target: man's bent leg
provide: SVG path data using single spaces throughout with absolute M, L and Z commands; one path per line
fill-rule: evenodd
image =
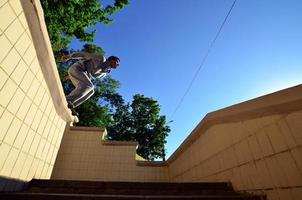
M 89 91 L 86 95 L 81 97 L 81 98 L 78 99 L 73 103 L 74 107 L 77 107 L 84 102 L 90 98 L 94 93 L 94 89 L 93 89 Z
M 74 107 L 74 103 L 79 100 L 86 97 L 86 96 L 92 92 L 94 87 L 86 72 L 81 69 L 77 64 L 74 64 L 68 71 L 68 73 L 70 77 L 70 79 L 75 87 L 75 88 L 71 93 L 66 96 L 66 100 Z M 92 95 L 88 96 L 90 97 Z
M 92 94 L 90 93 L 94 91 L 93 87 L 85 85 L 80 84 L 80 85 L 73 90 L 70 94 L 66 96 L 66 100 L 69 102 L 73 105 L 75 105 L 76 102 L 81 100 L 81 99 L 86 97 L 86 96 L 90 94 L 89 98 L 93 93 Z

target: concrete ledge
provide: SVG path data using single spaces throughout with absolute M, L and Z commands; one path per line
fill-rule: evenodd
M 142 166 L 146 167 L 144 166 L 151 167 L 162 167 L 167 166 L 167 163 L 164 161 L 136 161 L 137 166 Z
M 206 118 L 216 124 L 219 123 L 236 122 L 265 116 L 270 115 L 278 114 L 287 113 L 302 109 L 302 85 L 298 85 L 290 88 L 266 95 L 241 103 L 207 114 Z
M 126 146 L 136 146 L 137 149 L 138 147 L 138 142 L 126 141 L 102 141 L 102 144 L 106 145 L 119 146 L 121 145 Z
M 64 121 L 69 122 L 78 122 L 78 118 L 71 115 L 71 111 L 67 108 L 67 104 L 64 92 L 62 88 L 56 64 L 51 46 L 46 26 L 44 19 L 44 15 L 40 1 L 36 0 L 21 0 L 22 8 L 23 6 L 25 16 L 27 20 L 33 41 L 33 42 L 41 69 L 48 88 L 57 113 Z
M 287 113 L 302 109 L 302 85 L 298 85 L 293 87 L 273 93 L 266 95 L 241 103 L 207 114 L 205 117 L 178 148 L 167 160 L 168 164 L 172 162 L 194 142 L 202 134 L 209 128 L 214 125 L 218 124 L 235 122 L 262 117 L 270 115 Z
M 104 140 L 104 139 L 107 134 L 107 130 L 105 128 L 93 127 L 82 127 L 78 126 L 74 127 L 72 126 L 68 129 L 73 132 L 76 131 L 84 131 L 88 133 L 88 135 L 90 131 L 90 133 L 101 132 L 103 134 L 102 139 L 102 144 L 107 145 L 117 146 L 121 145 L 126 146 L 136 146 L 137 149 L 138 147 L 138 142 L 132 141 L 108 141 Z
M 77 127 L 71 126 L 70 129 L 70 131 L 89 131 L 87 132 L 91 131 L 95 131 L 93 132 L 98 131 L 103 132 L 107 130 L 105 128 L 93 127 L 87 127 L 75 126 Z

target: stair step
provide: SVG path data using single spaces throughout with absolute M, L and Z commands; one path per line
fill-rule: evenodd
M 141 200 L 148 199 L 153 200 L 151 199 L 157 200 L 162 199 L 169 200 L 180 199 L 191 200 L 189 199 L 196 200 L 261 200 L 264 198 L 260 196 L 242 195 L 227 195 L 229 196 L 223 195 L 171 195 L 167 196 L 155 195 L 113 195 L 91 194 L 62 194 L 50 193 L 52 194 L 46 193 L 9 193 L 0 195 L 0 200 L 42 200 L 46 199 L 51 200 L 104 200 L 117 199 L 117 200 L 121 199 L 129 200 L 127 199 Z
M 90 200 L 129 199 L 139 200 L 146 199 L 154 200 L 163 199 L 168 200 L 179 199 L 183 199 L 187 200 L 191 199 L 210 200 L 264 200 L 266 197 L 235 192 L 232 187 L 231 183 L 224 182 L 212 183 L 214 182 L 191 183 L 152 182 L 115 182 L 93 181 L 83 181 L 61 180 L 32 180 L 28 185 L 26 190 L 22 192 L 6 193 L 0 193 L 0 200 L 8 199 L 15 200 L 45 200 L 43 199 L 52 200 Z
M 161 189 L 165 186 L 165 189 L 190 189 L 194 190 L 207 189 L 216 189 L 229 190 L 233 190 L 231 183 L 227 182 L 200 182 L 196 183 L 188 182 L 179 183 L 173 182 L 121 182 L 115 181 L 117 182 L 94 181 L 84 181 L 62 180 L 45 180 L 41 179 L 39 180 L 35 179 L 30 182 L 30 187 L 36 187 L 45 188 L 43 187 L 51 188 L 49 187 L 58 188 L 64 187 L 85 188 L 114 188 L 118 189 L 119 188 L 123 189 L 128 188 L 132 189 L 133 188 L 141 189 L 148 188 Z
M 134 189 L 130 190 L 124 189 L 125 190 L 119 189 L 120 190 L 114 189 L 94 189 L 72 188 L 59 188 L 55 189 L 51 188 L 46 188 L 42 190 L 39 188 L 32 188 L 25 192 L 28 193 L 58 193 L 65 194 L 63 193 L 82 194 L 106 194 L 111 195 L 109 194 L 128 195 L 160 195 L 164 196 L 173 195 L 213 195 L 217 194 L 222 195 L 228 195 L 233 194 L 235 193 L 231 191 L 217 190 L 201 190 L 197 191 L 183 190 L 167 190 L 164 188 L 160 189 L 162 190 L 146 189 Z
M 86 194 L 102 194 L 135 195 L 200 195 L 206 195 L 215 194 L 226 195 L 234 193 L 231 183 L 166 183 L 152 182 L 154 183 L 146 182 L 111 182 L 89 181 L 80 181 L 58 180 L 33 180 L 30 184 L 27 190 L 28 193 L 63 193 Z

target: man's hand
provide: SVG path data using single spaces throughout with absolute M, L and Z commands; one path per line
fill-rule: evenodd
M 67 61 L 69 61 L 67 60 L 71 57 L 68 55 L 63 55 L 61 58 L 61 62 L 64 63 Z
M 62 78 L 64 79 L 62 80 L 66 81 L 70 79 L 69 75 L 68 75 Z

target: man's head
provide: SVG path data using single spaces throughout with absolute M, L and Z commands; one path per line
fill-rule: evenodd
M 120 59 L 118 57 L 114 56 L 109 56 L 107 60 L 109 61 L 110 65 L 111 68 L 115 69 L 119 66 L 120 62 Z

